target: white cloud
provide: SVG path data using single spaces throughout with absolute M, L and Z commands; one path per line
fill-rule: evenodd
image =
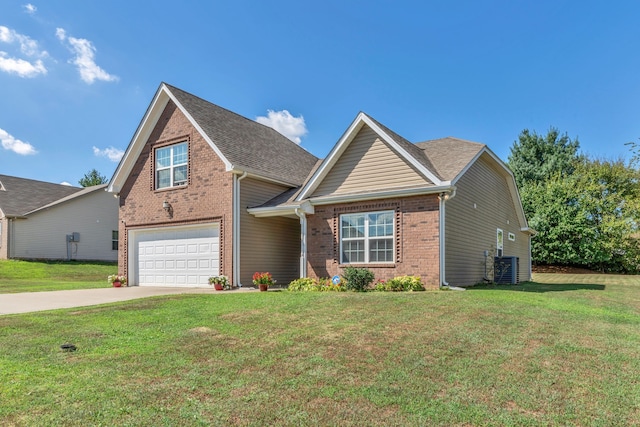
M 124 151 L 117 149 L 113 147 L 109 147 L 101 150 L 93 145 L 93 151 L 95 156 L 102 157 L 106 157 L 110 160 L 114 162 L 119 162 L 123 155 L 124 155 Z
M 21 77 L 34 77 L 40 74 L 46 74 L 47 70 L 41 60 L 37 60 L 33 63 L 23 59 L 7 57 L 7 53 L 0 51 L 0 71 L 16 74 Z
M 37 152 L 34 147 L 30 144 L 17 139 L 4 130 L 0 128 L 0 141 L 4 149 L 9 150 L 21 155 L 29 155 L 36 154 Z
M 62 42 L 66 41 L 69 45 L 70 49 L 76 56 L 70 62 L 74 64 L 78 69 L 82 80 L 88 84 L 92 84 L 95 80 L 106 81 L 117 81 L 118 77 L 108 73 L 95 63 L 95 55 L 96 49 L 92 43 L 86 39 L 80 39 L 72 37 L 67 37 L 65 29 L 57 28 L 56 33 L 57 38 Z
M 0 51 L 0 70 L 9 73 L 28 78 L 47 73 L 47 70 L 41 59 L 36 59 L 35 61 L 13 56 L 4 51 Z M 5 26 L 0 26 L 0 42 L 8 44 L 18 44 L 22 55 L 32 58 L 43 58 L 48 57 L 47 51 L 40 50 L 37 42 L 29 37 L 16 32 L 16 31 Z
M 48 56 L 48 52 L 39 49 L 38 42 L 25 35 L 19 33 L 5 26 L 0 26 L 0 41 L 9 44 L 16 42 L 20 45 L 20 51 L 25 55 L 31 57 L 38 57 L 42 58 Z
M 64 181 L 59 184 L 61 185 L 70 186 L 74 186 L 73 185 L 65 181 Z
M 33 13 L 34 15 L 37 10 L 37 7 L 34 5 L 29 3 L 25 5 L 23 5 L 23 7 L 25 10 L 25 12 L 32 15 Z
M 301 144 L 301 137 L 308 133 L 303 116 L 295 117 L 290 114 L 287 110 L 278 111 L 268 110 L 267 116 L 258 116 L 256 119 L 257 122 L 270 127 L 274 129 L 289 139 L 297 144 Z

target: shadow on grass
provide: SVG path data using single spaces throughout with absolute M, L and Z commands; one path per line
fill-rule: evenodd
M 542 293 L 547 292 L 558 292 L 582 290 L 596 290 L 600 291 L 605 290 L 605 285 L 595 284 L 558 284 L 529 282 L 525 282 L 515 285 L 482 284 L 467 288 L 467 290 L 494 290 L 528 292 Z

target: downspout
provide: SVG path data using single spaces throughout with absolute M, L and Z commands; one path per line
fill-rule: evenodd
M 456 192 L 455 188 L 450 191 L 441 193 L 438 195 L 439 203 L 439 257 L 440 281 L 439 285 L 440 289 L 445 288 L 445 287 L 452 290 L 464 290 L 464 288 L 450 286 L 446 279 L 445 271 L 446 266 L 445 257 L 446 252 L 445 249 L 445 215 L 446 211 L 445 207 L 447 201 L 455 197 Z
M 15 218 L 9 218 L 8 225 L 7 229 L 8 228 L 7 232 L 9 233 L 7 239 L 7 257 L 8 259 L 12 259 L 13 245 L 15 229 L 14 221 L 15 223 Z
M 234 173 L 233 190 L 233 225 L 232 229 L 233 261 L 232 259 L 233 267 L 233 282 L 235 286 L 242 287 L 240 280 L 240 271 L 239 267 L 240 261 L 240 181 L 248 175 L 246 171 L 240 176 Z
M 304 212 L 300 212 L 300 208 L 295 208 L 295 213 L 300 219 L 301 235 L 300 242 L 301 246 L 300 263 L 300 278 L 305 278 L 307 275 L 307 220 L 306 216 Z
M 531 250 L 532 246 L 531 244 L 531 240 L 533 236 L 530 233 L 529 235 L 528 242 L 529 262 L 529 280 L 531 281 L 533 280 L 532 273 L 532 257 Z

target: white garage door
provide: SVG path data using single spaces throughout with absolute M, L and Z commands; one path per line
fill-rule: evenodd
M 219 274 L 219 229 L 217 225 L 174 227 L 145 231 L 136 231 L 133 237 L 137 258 L 136 284 L 143 286 L 170 286 L 181 287 L 208 286 L 208 277 Z

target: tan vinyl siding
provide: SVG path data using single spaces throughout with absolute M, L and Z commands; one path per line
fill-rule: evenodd
M 456 184 L 457 189 L 455 197 L 446 203 L 445 222 L 446 279 L 450 284 L 466 286 L 482 282 L 485 270 L 485 261 L 484 250 L 489 251 L 491 260 L 496 251 L 496 230 L 500 227 L 504 232 L 504 256 L 519 256 L 519 273 L 521 281 L 529 280 L 529 234 L 520 231 L 520 225 L 509 189 L 507 179 L 489 155 L 483 154 Z M 508 236 L 509 232 L 516 235 L 515 241 L 509 241 Z
M 365 125 L 358 133 L 342 155 L 315 191 L 313 196 L 319 196 L 333 194 L 350 193 L 354 192 L 395 188 L 431 184 L 409 164 L 388 146 L 380 138 L 372 129 Z
M 41 211 L 35 212 L 24 219 L 16 219 L 12 228 L 13 235 L 12 240 L 11 257 L 30 259 L 68 259 L 66 235 L 76 232 L 80 233 L 80 242 L 70 244 L 70 258 L 76 260 L 92 260 L 117 261 L 118 251 L 112 249 L 112 231 L 118 230 L 118 201 L 113 195 L 102 190 L 98 190 Z
M 269 271 L 278 284 L 286 284 L 299 276 L 300 238 L 300 226 L 299 219 L 295 218 L 279 217 L 257 218 L 247 212 L 246 208 L 264 203 L 287 189 L 286 187 L 250 178 L 246 178 L 240 181 L 240 196 L 241 202 L 240 217 L 240 279 L 243 286 L 252 286 L 252 274 L 257 271 Z

